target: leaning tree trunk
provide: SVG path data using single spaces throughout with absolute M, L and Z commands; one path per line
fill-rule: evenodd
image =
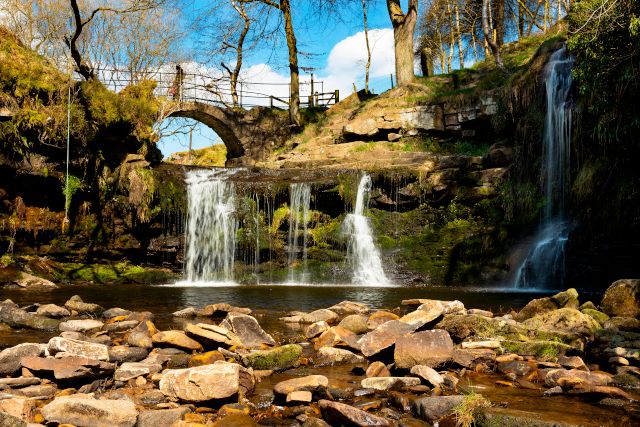
M 93 68 L 89 66 L 83 58 L 77 46 L 77 41 L 81 36 L 83 29 L 87 22 L 83 22 L 78 5 L 77 0 L 70 0 L 70 3 L 74 17 L 75 25 L 75 30 L 71 39 L 66 39 L 69 45 L 71 56 L 75 63 L 76 64 L 75 69 L 85 80 L 89 80 L 95 77 Z
M 503 71 L 506 71 L 505 67 L 500 54 L 500 49 L 494 40 L 490 30 L 489 21 L 489 0 L 483 0 L 482 19 L 482 24 L 483 32 L 485 40 L 491 51 L 494 57 L 495 62 L 498 68 Z
M 399 0 L 387 0 L 387 6 L 394 32 L 395 65 L 396 71 L 396 80 L 398 86 L 409 84 L 414 80 L 414 58 L 413 41 L 414 31 L 417 19 L 418 0 L 409 0 L 408 10 L 406 14 L 402 11 Z
M 290 0 L 281 0 L 280 4 L 280 8 L 283 14 L 285 26 L 285 31 L 289 56 L 290 80 L 290 94 L 289 113 L 291 122 L 296 128 L 301 126 L 300 104 L 299 91 L 299 72 L 297 48 L 297 44 L 292 21 Z

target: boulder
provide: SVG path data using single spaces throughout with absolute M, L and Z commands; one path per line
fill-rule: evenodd
M 437 372 L 433 368 L 423 365 L 415 365 L 410 369 L 411 374 L 416 375 L 423 379 L 432 386 L 434 387 L 438 386 L 444 382 L 444 378 Z
M 407 323 L 413 326 L 417 329 L 437 319 L 446 314 L 462 312 L 465 310 L 464 305 L 459 301 L 444 301 L 423 299 L 421 304 L 418 309 L 400 318 L 400 321 Z
M 342 316 L 353 314 L 367 314 L 370 310 L 370 306 L 367 304 L 349 301 L 343 301 L 328 308 L 329 310 Z
M 582 313 L 587 315 L 591 317 L 599 323 L 602 324 L 610 319 L 610 317 L 604 313 L 600 311 L 592 309 L 586 308 L 580 310 Z
M 132 314 L 132 312 L 118 307 L 114 307 L 116 308 L 112 308 L 105 310 L 102 314 L 103 318 L 106 319 L 111 319 L 117 317 L 124 316 L 128 316 Z
M 186 336 L 184 332 L 176 330 L 169 330 L 156 333 L 152 336 L 152 340 L 155 345 L 162 347 L 173 347 L 183 349 L 190 351 L 202 351 L 203 349 L 202 345 L 196 341 Z
M 247 355 L 242 357 L 242 361 L 245 366 L 260 370 L 284 370 L 299 366 L 299 359 L 302 354 L 302 346 L 295 344 L 290 344 L 267 350 L 260 350 L 252 352 Z
M 193 367 L 211 364 L 213 364 L 218 361 L 224 361 L 225 359 L 220 351 L 215 350 L 207 352 L 196 354 L 190 357 L 188 363 L 188 367 Z
M 329 324 L 333 324 L 338 320 L 339 316 L 334 312 L 330 310 L 326 309 L 321 309 L 308 313 L 301 315 L 301 323 L 310 323 L 308 324 L 315 323 L 320 321 L 324 321 Z
M 286 403 L 292 405 L 308 404 L 312 402 L 312 393 L 309 391 L 299 390 L 301 391 L 295 391 L 288 394 L 286 398 Z
M 582 383 L 597 386 L 606 386 L 612 383 L 612 375 L 601 372 L 588 372 L 583 370 L 575 369 L 568 370 L 564 369 L 552 369 L 547 371 L 544 377 L 545 384 L 549 387 L 562 386 L 563 388 L 568 384 L 575 384 Z
M 118 321 L 106 324 L 103 329 L 107 332 L 110 333 L 126 332 L 136 327 L 140 322 L 135 320 L 128 320 L 123 321 Z
M 58 330 L 59 321 L 54 319 L 38 315 L 34 313 L 30 313 L 15 306 L 13 303 L 3 302 L 0 305 L 0 321 L 14 328 L 25 328 L 39 330 Z
M 25 421 L 21 419 L 11 415 L 3 411 L 0 411 L 0 426 L 7 427 L 26 427 L 29 425 Z M 0 112 L 1 114 L 1 109 Z
M 79 313 L 93 314 L 96 315 L 100 314 L 105 310 L 97 304 L 90 303 L 86 303 L 82 300 L 80 296 L 74 295 L 64 304 L 65 308 L 71 311 L 75 311 Z
M 325 331 L 318 337 L 314 343 L 314 348 L 317 350 L 323 347 L 331 347 L 339 345 L 349 345 L 348 342 L 349 339 L 356 336 L 353 332 L 340 326 L 335 326 L 330 328 Z
M 67 317 L 70 316 L 70 312 L 66 308 L 53 304 L 46 304 L 38 307 L 36 314 L 40 316 L 55 318 Z
M 197 316 L 197 312 L 195 308 L 193 307 L 190 307 L 177 311 L 172 314 L 175 317 L 188 318 L 195 317 Z
M 588 336 L 592 334 L 596 331 L 601 328 L 600 324 L 591 317 L 582 313 L 574 308 L 562 308 L 560 309 L 551 311 L 540 314 L 528 319 L 522 323 L 524 326 L 532 330 L 541 331 L 556 331 L 573 334 L 578 334 Z
M 188 324 L 185 328 L 185 334 L 199 342 L 204 346 L 210 348 L 217 348 L 221 346 L 225 348 L 233 346 L 242 346 L 240 339 L 232 332 L 223 327 L 209 324 L 200 323 L 198 324 Z
M 22 288 L 28 289 L 39 288 L 47 288 L 51 289 L 58 288 L 56 284 L 46 279 L 32 275 L 28 273 L 24 272 L 19 272 L 17 278 L 12 282 L 16 285 Z
M 350 364 L 363 363 L 366 361 L 364 357 L 356 354 L 348 350 L 329 347 L 321 347 L 318 352 L 315 362 L 316 366 L 321 366 L 341 364 Z
M 579 307 L 578 292 L 573 288 L 567 290 L 550 297 L 546 297 L 532 300 L 519 312 L 515 315 L 515 319 L 521 322 L 535 316 L 566 307 L 576 309 Z
M 70 356 L 58 359 L 28 356 L 22 358 L 21 362 L 23 367 L 35 372 L 53 373 L 54 377 L 59 380 L 101 377 L 114 372 L 115 365 L 101 361 L 84 357 Z
M 621 317 L 640 318 L 640 279 L 623 279 L 615 282 L 605 291 L 600 307 L 603 312 L 612 317 Z
M 331 425 L 338 426 L 344 425 L 347 426 L 370 427 L 378 426 L 389 427 L 395 425 L 392 421 L 381 417 L 370 414 L 364 411 L 345 404 L 326 400 L 320 400 L 319 405 L 323 419 Z
M 152 336 L 158 332 L 155 326 L 151 321 L 147 320 L 142 322 L 128 333 L 125 337 L 127 343 L 131 346 L 144 348 L 149 349 L 153 347 L 153 343 Z
M 219 326 L 221 326 L 232 332 L 237 336 L 244 347 L 249 348 L 259 348 L 263 345 L 277 345 L 274 339 L 262 329 L 257 321 L 254 317 L 248 315 L 235 312 L 230 312 Z
M 21 360 L 23 357 L 32 356 L 41 356 L 46 351 L 46 345 L 42 344 L 28 343 L 24 343 L 16 346 L 4 349 L 0 353 L 0 375 L 11 375 L 17 372 L 22 367 Z
M 393 346 L 399 338 L 414 331 L 415 329 L 412 325 L 398 320 L 393 320 L 382 324 L 374 330 L 366 334 L 358 341 L 362 354 L 366 357 L 370 357 L 379 353 Z
M 95 400 L 90 398 L 69 396 L 56 398 L 42 409 L 42 414 L 47 422 L 51 423 L 66 424 L 72 424 L 79 427 L 131 427 L 136 424 L 138 413 L 133 402 L 125 400 Z
M 454 408 L 461 404 L 465 397 L 461 395 L 454 395 L 452 396 L 442 396 L 424 397 L 413 400 L 412 407 L 413 413 L 420 418 L 432 423 L 436 422 L 443 417 L 453 412 Z
M 393 389 L 404 388 L 420 385 L 421 382 L 419 378 L 413 377 L 369 377 L 371 378 L 366 378 L 361 381 L 361 386 L 366 389 L 372 389 L 380 391 L 384 391 Z
M 0 399 L 0 413 L 4 413 L 17 418 L 18 420 L 29 421 L 33 419 L 35 405 L 35 401 L 26 397 L 15 397 L 11 398 L 6 398 Z M 10 427 L 20 425 L 24 425 L 24 422 L 20 423 L 8 423 L 0 418 L 0 426 L 5 427 Z
M 231 312 L 249 315 L 252 313 L 252 310 L 248 308 L 235 307 L 230 305 L 226 303 L 218 303 L 214 304 L 208 305 L 197 311 L 197 315 L 207 317 L 211 317 L 224 316 Z
M 312 324 L 307 327 L 304 332 L 307 339 L 310 339 L 315 337 L 321 334 L 327 330 L 329 329 L 329 325 L 324 321 L 320 321 Z
M 136 362 L 140 361 L 144 359 L 148 356 L 148 352 L 146 349 L 138 347 L 131 347 L 124 345 L 119 345 L 108 348 L 109 360 L 111 362 L 121 363 L 128 362 Z
M 339 322 L 338 326 L 342 327 L 356 334 L 363 334 L 369 331 L 367 324 L 368 317 L 358 314 L 353 314 L 345 317 Z
M 76 340 L 68 339 L 60 337 L 54 337 L 50 339 L 47 347 L 49 354 L 54 355 L 60 352 L 63 352 L 75 356 L 85 357 L 91 359 L 105 361 L 109 361 L 109 356 L 108 347 L 105 345 Z
M 245 395 L 252 391 L 255 385 L 255 381 L 251 372 L 238 364 L 225 362 L 216 362 L 215 364 L 183 369 L 168 370 L 164 372 L 160 381 L 160 391 L 167 397 L 190 402 L 199 402 L 217 399 L 224 399 L 240 394 Z
M 114 377 L 115 381 L 127 381 L 131 379 L 159 372 L 161 371 L 162 367 L 160 364 L 143 363 L 135 362 L 125 362 L 116 369 Z
M 100 321 L 91 319 L 83 319 L 79 320 L 70 320 L 60 323 L 59 327 L 60 331 L 88 333 L 95 332 L 101 329 L 104 325 L 104 323 Z
M 181 407 L 169 409 L 149 410 L 140 412 L 138 416 L 136 427 L 171 427 L 176 422 L 182 419 L 184 415 L 191 412 L 191 409 L 185 406 L 181 406 Z
M 292 392 L 299 391 L 309 391 L 313 392 L 327 387 L 329 383 L 327 377 L 320 375 L 310 375 L 308 376 L 295 378 L 279 382 L 274 387 L 274 393 L 285 396 Z
M 379 361 L 373 361 L 367 368 L 365 374 L 366 378 L 375 377 L 390 377 L 391 373 L 385 364 Z
M 379 326 L 389 321 L 394 320 L 398 320 L 399 316 L 393 313 L 386 311 L 376 311 L 370 315 L 367 321 L 367 326 L 369 330 L 374 330 Z
M 431 330 L 414 333 L 409 335 L 399 337 L 395 346 L 394 359 L 397 367 L 409 369 L 416 365 L 424 365 L 432 367 L 440 365 L 450 360 L 453 355 L 453 343 L 448 332 L 441 330 Z
M 434 328 L 446 330 L 457 343 L 471 337 L 486 338 L 495 338 L 499 337 L 506 338 L 518 338 L 523 335 L 527 336 L 527 330 L 515 321 L 497 317 L 491 318 L 475 314 L 473 315 L 469 314 L 463 315 L 451 314 L 444 317 Z

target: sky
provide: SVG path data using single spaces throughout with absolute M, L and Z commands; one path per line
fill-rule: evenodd
M 317 88 L 322 87 L 326 93 L 338 89 L 342 99 L 352 93 L 354 82 L 359 91 L 364 88 L 366 53 L 365 39 L 362 24 L 362 11 L 357 2 L 350 10 L 342 10 L 339 16 L 317 13 L 312 6 L 313 2 L 309 0 L 292 0 L 292 11 L 299 52 L 299 66 L 312 67 Z M 289 81 L 287 51 L 283 33 L 274 54 L 273 45 L 261 46 L 245 58 L 241 79 L 257 84 L 253 87 L 255 92 L 286 96 Z M 373 0 L 368 9 L 369 36 L 372 53 L 372 62 L 370 72 L 370 88 L 378 94 L 390 88 L 390 74 L 394 73 L 393 33 L 384 0 Z M 165 157 L 176 151 L 184 151 L 188 148 L 189 134 L 177 134 L 162 138 L 158 144 Z M 205 125 L 197 124 L 192 133 L 193 148 L 197 149 L 221 142 L 215 133 Z M 204 3 L 198 0 L 186 3 L 182 11 L 187 20 L 196 15 Z M 187 39 L 190 48 L 197 54 L 200 45 L 196 39 Z M 308 82 L 311 76 L 301 70 L 301 82 Z M 257 85 L 265 82 L 283 84 L 280 86 L 269 86 Z M 207 69 L 201 64 L 186 64 L 186 70 L 189 66 Z M 301 85 L 302 96 L 309 86 Z M 256 103 L 260 101 L 244 98 L 245 102 Z

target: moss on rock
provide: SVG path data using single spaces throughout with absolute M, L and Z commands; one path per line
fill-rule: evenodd
M 299 365 L 299 359 L 302 353 L 302 346 L 295 344 L 290 344 L 267 350 L 262 350 L 253 352 L 242 358 L 243 363 L 245 366 L 260 370 L 285 370 Z

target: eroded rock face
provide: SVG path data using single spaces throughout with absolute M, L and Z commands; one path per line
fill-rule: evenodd
M 221 326 L 234 333 L 239 339 L 244 347 L 249 348 L 260 348 L 262 344 L 271 345 L 277 345 L 274 339 L 262 329 L 257 321 L 254 317 L 244 314 L 234 312 L 230 312 L 220 325 Z
M 136 424 L 138 413 L 133 402 L 124 400 L 96 400 L 89 398 L 71 397 L 56 398 L 42 409 L 42 413 L 46 421 L 53 423 L 66 424 L 71 424 L 81 427 L 131 427 Z
M 600 306 L 603 312 L 612 317 L 623 317 L 640 318 L 640 279 L 623 279 L 615 282 L 607 289 L 604 295 Z
M 448 361 L 452 358 L 454 349 L 452 340 L 448 333 L 443 330 L 432 330 L 415 333 L 398 338 L 395 348 L 394 359 L 397 367 L 409 369 L 416 365 L 423 365 L 432 367 L 440 365 Z
M 367 427 L 379 426 L 390 427 L 394 425 L 392 421 L 381 417 L 370 414 L 364 411 L 345 404 L 326 400 L 320 400 L 319 405 L 323 417 L 329 424 L 338 426 L 343 425 Z
M 205 365 L 192 368 L 168 370 L 164 373 L 160 382 L 160 390 L 165 396 L 189 402 L 198 402 L 216 399 L 223 399 L 231 397 L 240 393 L 244 394 L 253 390 L 255 382 L 250 371 L 235 363 L 217 362 L 212 365 Z

